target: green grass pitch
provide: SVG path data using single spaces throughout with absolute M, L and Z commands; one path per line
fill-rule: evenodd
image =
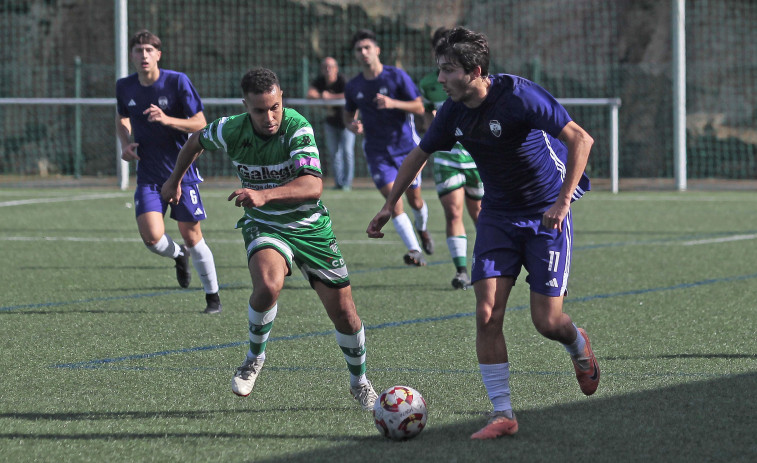
M 539 336 L 530 322 L 525 272 L 514 288 L 504 326 L 512 365 L 512 401 L 521 426 L 517 436 L 472 443 L 468 437 L 483 424 L 489 405 L 474 356 L 474 291 L 454 291 L 449 283 L 455 272 L 446 247 L 441 207 L 430 187 L 424 193 L 430 208 L 430 230 L 438 245 L 426 268 L 409 268 L 402 263 L 403 247 L 390 225 L 383 240 L 368 240 L 364 229 L 383 201 L 374 189 L 323 192 L 352 278 L 354 298 L 367 330 L 368 372 L 377 390 L 403 383 L 418 389 L 428 401 L 428 427 L 415 439 L 397 444 L 378 435 L 369 413 L 360 410 L 347 392 L 347 370 L 330 323 L 314 292 L 297 271 L 286 283 L 269 344 L 267 362 L 251 396 L 241 399 L 230 392 L 230 377 L 245 355 L 247 335 L 246 307 L 251 288 L 240 233 L 233 228 L 242 211 L 225 200 L 232 188 L 206 187 L 201 191 L 210 217 L 202 226 L 217 266 L 224 310 L 220 315 L 203 315 L 204 297 L 196 272 L 189 290 L 177 287 L 172 262 L 147 252 L 137 234 L 131 193 L 102 188 L 0 189 L 0 456 L 5 461 L 249 461 L 261 462 L 374 461 L 561 461 L 757 461 L 754 394 L 757 389 L 757 196 L 750 192 L 592 192 L 574 206 L 575 242 L 566 312 L 589 333 L 603 373 L 598 393 L 588 399 L 580 393 L 565 349 Z M 179 239 L 175 224 L 169 221 L 168 233 Z M 471 246 L 475 232 L 467 221 Z

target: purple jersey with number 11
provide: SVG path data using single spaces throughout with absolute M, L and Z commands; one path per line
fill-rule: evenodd
M 179 151 L 188 138 L 188 134 L 156 122 L 148 121 L 144 112 L 152 104 L 157 105 L 167 116 L 188 119 L 204 109 L 198 94 L 185 74 L 169 70 L 161 69 L 159 79 L 153 84 L 146 87 L 140 84 L 136 73 L 118 80 L 116 84 L 117 112 L 121 117 L 129 117 L 134 142 L 139 144 L 137 154 L 140 158 L 137 167 L 137 183 L 162 185 L 167 180 L 174 168 Z M 203 181 L 193 163 L 182 180 L 182 184 L 193 185 Z
M 490 76 L 491 84 L 488 95 L 479 107 L 471 108 L 448 99 L 440 109 L 419 146 L 426 153 L 450 149 L 458 140 L 470 152 L 478 168 L 485 192 L 482 202 L 482 209 L 498 210 L 508 216 L 522 216 L 543 213 L 555 203 L 565 176 L 568 149 L 557 137 L 571 119 L 564 107 L 542 87 L 521 77 L 504 74 Z M 590 187 L 589 179 L 584 172 L 572 199 L 579 199 Z

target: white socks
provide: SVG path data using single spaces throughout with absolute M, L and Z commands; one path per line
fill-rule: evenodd
M 188 249 L 194 267 L 198 273 L 206 294 L 213 294 L 218 292 L 219 288 L 214 260 L 212 252 L 203 238 L 193 247 Z M 169 235 L 164 234 L 156 244 L 151 246 L 146 246 L 150 251 L 164 257 L 174 258 L 178 257 L 181 251 L 181 247 L 177 243 L 173 241 Z
M 509 362 L 500 364 L 479 364 L 479 368 L 482 376 L 483 382 L 486 388 L 488 396 L 493 405 L 493 411 L 499 411 L 512 410 L 512 406 L 510 400 L 510 396 L 509 377 L 510 373 L 509 368 Z
M 418 210 L 413 209 L 414 217 L 415 218 L 414 223 L 416 230 L 420 231 L 424 231 L 427 229 L 428 215 L 428 209 L 427 204 L 424 200 L 422 208 Z
M 193 247 L 189 250 L 194 267 L 198 273 L 206 294 L 212 294 L 217 293 L 219 289 L 213 255 L 210 249 L 203 238 Z
M 563 344 L 569 354 L 573 357 L 577 357 L 583 354 L 585 349 L 585 340 L 578 330 L 578 329 L 574 323 L 573 325 L 576 330 L 576 340 L 571 344 Z
M 409 251 L 415 250 L 416 251 L 420 251 L 420 246 L 412 225 L 411 221 L 406 213 L 403 213 L 391 219 L 396 231 Z
M 174 258 L 178 257 L 181 252 L 180 246 L 172 240 L 170 236 L 165 233 L 156 244 L 146 246 L 150 251 L 164 257 Z

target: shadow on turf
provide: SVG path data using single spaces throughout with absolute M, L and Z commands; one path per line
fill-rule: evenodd
M 87 421 L 110 420 L 137 420 L 144 419 L 148 420 L 165 419 L 196 419 L 203 420 L 213 417 L 228 415 L 249 415 L 273 413 L 324 412 L 324 413 L 333 412 L 334 407 L 293 407 L 289 408 L 269 408 L 257 410 L 243 409 L 210 410 L 198 411 L 123 411 L 101 412 L 70 412 L 48 413 L 33 412 L 21 413 L 0 413 L 0 419 L 9 419 L 35 421 Z
M 754 439 L 754 408 L 745 405 L 747 391 L 757 390 L 757 372 L 618 396 L 603 397 L 601 385 L 596 396 L 565 405 L 536 410 L 516 411 L 520 427 L 518 434 L 489 441 L 471 441 L 468 437 L 486 421 L 483 417 L 453 426 L 434 427 L 432 411 L 428 427 L 418 438 L 405 442 L 392 442 L 378 435 L 342 445 L 269 459 L 255 458 L 254 454 L 248 455 L 251 461 L 262 462 L 283 461 L 309 463 L 317 461 L 377 461 L 388 462 L 427 461 L 444 462 L 459 461 L 643 461 L 647 462 L 734 461 L 757 461 L 757 444 Z
M 614 356 L 602 357 L 602 360 L 612 361 L 619 360 L 629 360 L 652 359 L 751 359 L 757 359 L 757 354 L 736 354 L 714 353 L 684 353 L 682 354 L 674 354 L 650 356 Z
M 114 440 L 135 440 L 140 439 L 153 440 L 199 438 L 224 438 L 249 440 L 253 438 L 280 439 L 292 440 L 313 439 L 342 442 L 343 441 L 364 441 L 369 438 L 353 436 L 338 437 L 313 434 L 293 435 L 294 434 L 281 435 L 271 434 L 257 435 L 246 433 L 200 432 L 195 433 L 185 432 L 181 433 L 159 432 L 157 433 L 95 433 L 73 434 L 56 434 L 52 433 L 42 434 L 20 433 L 0 433 L 0 439 L 51 440 L 55 441 L 76 440 L 90 441 L 95 440 L 109 441 Z
M 757 372 L 630 394 L 605 397 L 601 386 L 596 396 L 568 404 L 542 409 L 516 411 L 520 426 L 519 434 L 490 441 L 470 441 L 469 436 L 483 424 L 485 418 L 478 416 L 456 425 L 435 426 L 432 402 L 429 426 L 418 438 L 405 442 L 392 442 L 378 435 L 318 433 L 316 429 L 304 429 L 299 434 L 270 432 L 258 433 L 219 429 L 212 431 L 173 431 L 169 422 L 161 432 L 24 433 L 0 432 L 0 439 L 101 441 L 120 440 L 164 441 L 168 439 L 209 438 L 233 439 L 226 444 L 248 446 L 251 438 L 283 442 L 309 440 L 331 443 L 329 448 L 312 449 L 289 455 L 282 453 L 268 459 L 256 457 L 252 448 L 244 456 L 249 461 L 263 462 L 284 461 L 297 463 L 357 461 L 403 462 L 412 461 L 456 462 L 505 461 L 643 461 L 647 462 L 706 461 L 754 461 L 757 456 L 757 445 L 754 440 L 754 415 L 744 394 L 757 388 Z M 211 416 L 242 413 L 249 414 L 251 410 L 210 410 L 206 411 L 185 411 L 61 413 L 2 413 L 0 419 L 79 421 L 116 419 L 153 421 L 168 418 L 205 420 Z M 313 412 L 319 408 L 278 410 L 296 414 L 298 410 Z M 277 411 L 263 408 L 257 412 L 264 414 Z M 470 411 L 460 411 L 460 415 L 469 415 Z M 323 408 L 325 414 L 334 408 Z

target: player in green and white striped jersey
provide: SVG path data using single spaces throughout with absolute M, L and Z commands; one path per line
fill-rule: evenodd
M 350 392 L 365 410 L 371 410 L 377 396 L 366 374 L 366 356 L 364 326 L 355 309 L 347 268 L 332 230 L 328 211 L 320 199 L 323 188 L 320 160 L 311 124 L 295 110 L 283 107 L 282 91 L 277 75 L 269 69 L 257 68 L 246 73 L 241 82 L 246 113 L 217 119 L 190 137 L 180 152 L 173 174 L 163 186 L 162 196 L 171 203 L 179 199 L 181 174 L 202 152 L 224 150 L 234 164 L 242 185 L 228 197 L 239 207 L 244 207 L 245 214 L 237 223 L 244 237 L 253 289 L 248 308 L 250 343 L 246 358 L 232 379 L 232 391 L 239 396 L 249 396 L 265 359 L 266 344 L 278 309 L 277 301 L 287 275 L 291 275 L 293 264 L 297 266 L 317 293 L 336 329 L 336 340 L 343 352 L 350 374 Z
M 481 202 L 484 192 L 483 185 L 473 158 L 461 143 L 457 142 L 450 151 L 439 151 L 434 153 L 433 171 L 436 189 L 445 213 L 447 244 L 457 272 L 451 283 L 456 289 L 464 289 L 471 284 L 467 272 L 467 237 L 463 219 L 463 211 L 464 205 L 475 225 L 481 206 Z M 437 80 L 438 70 L 425 75 L 419 83 L 419 89 L 426 107 L 427 127 L 435 113 L 449 97 Z M 432 50 L 447 29 L 442 27 L 435 31 L 432 41 Z

